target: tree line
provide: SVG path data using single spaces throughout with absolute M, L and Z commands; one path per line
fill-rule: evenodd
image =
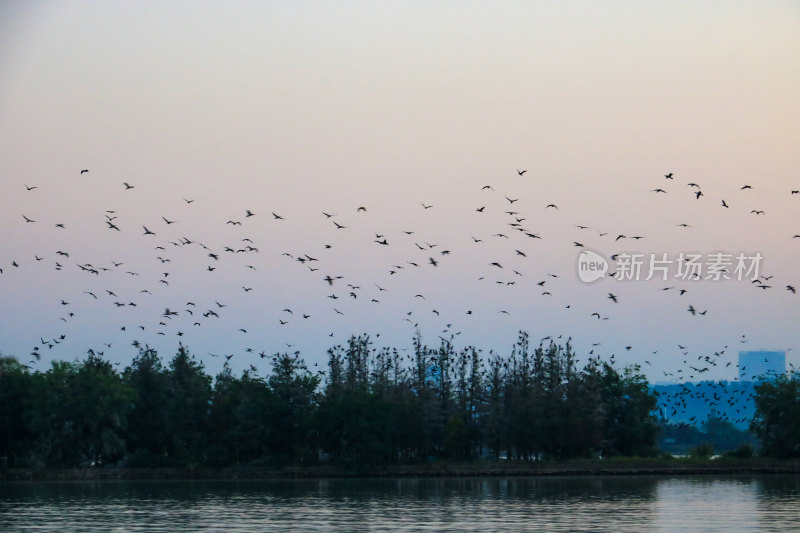
M 254 366 L 235 377 L 228 365 L 212 379 L 201 362 L 182 345 L 167 363 L 152 349 L 140 346 L 130 365 L 120 371 L 100 353 L 89 350 L 85 358 L 74 362 L 53 362 L 48 371 L 32 371 L 12 357 L 0 357 L 0 465 L 7 467 L 146 466 L 273 466 L 291 464 L 332 464 L 356 467 L 425 462 L 434 459 L 466 461 L 478 458 L 527 460 L 653 454 L 659 425 L 654 413 L 656 398 L 636 365 L 620 369 L 598 359 L 590 359 L 580 367 L 570 342 L 531 347 L 528 334 L 521 332 L 509 355 L 485 354 L 471 345 L 457 351 L 450 337 L 434 347 L 425 346 L 417 333 L 410 351 L 375 346 L 367 335 L 352 336 L 347 343 L 328 349 L 328 370 L 313 372 L 297 352 L 272 355 L 269 374 L 261 377 Z

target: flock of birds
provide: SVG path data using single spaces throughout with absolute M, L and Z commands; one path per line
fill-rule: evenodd
M 316 304 L 304 310 L 282 305 L 274 313 L 278 327 L 286 327 L 297 321 L 315 321 L 318 329 L 334 329 L 327 336 L 334 337 L 337 317 L 347 315 L 356 305 L 376 306 L 365 311 L 372 315 L 381 313 L 389 320 L 400 319 L 414 329 L 425 327 L 433 317 L 447 323 L 441 334 L 459 335 L 458 327 L 470 327 L 469 320 L 481 320 L 479 315 L 510 316 L 512 311 L 502 307 L 503 296 L 491 300 L 501 305 L 491 310 L 484 303 L 455 312 L 448 301 L 431 301 L 426 293 L 394 287 L 394 280 L 410 272 L 439 271 L 446 266 L 451 274 L 463 269 L 466 261 L 486 256 L 479 247 L 492 239 L 507 254 L 484 262 L 476 281 L 500 287 L 524 285 L 531 295 L 546 298 L 541 304 L 583 314 L 587 320 L 609 321 L 617 307 L 624 304 L 618 291 L 608 291 L 605 306 L 598 302 L 557 302 L 553 297 L 559 283 L 574 272 L 532 272 L 527 265 L 543 252 L 537 246 L 549 237 L 525 223 L 530 215 L 518 204 L 522 198 L 494 190 L 502 185 L 486 184 L 478 192 L 487 199 L 470 208 L 473 217 L 482 217 L 493 210 L 499 218 L 491 219 L 482 233 L 447 243 L 429 242 L 425 216 L 437 206 L 421 201 L 414 220 L 418 227 L 392 233 L 372 230 L 354 255 L 371 254 L 371 248 L 393 248 L 402 260 L 388 261 L 383 271 L 374 273 L 366 283 L 346 272 L 337 271 L 328 257 L 339 245 L 338 236 L 355 230 L 368 231 L 370 206 L 354 205 L 350 213 L 320 211 L 318 224 L 328 224 L 330 240 L 307 250 L 276 249 L 275 244 L 240 232 L 271 223 L 277 232 L 292 224 L 293 214 L 245 207 L 221 219 L 215 236 L 224 235 L 229 244 L 219 244 L 189 236 L 191 228 L 181 227 L 181 209 L 202 209 L 194 198 L 176 198 L 174 212 L 131 223 L 131 213 L 112 209 L 105 210 L 97 221 L 110 236 L 123 235 L 125 239 L 145 239 L 152 251 L 151 257 L 109 258 L 103 262 L 87 261 L 68 249 L 68 240 L 61 249 L 37 251 L 32 257 L 9 257 L 0 267 L 0 282 L 12 283 L 8 275 L 43 263 L 56 271 L 72 270 L 80 273 L 84 286 L 64 285 L 64 294 L 54 299 L 61 330 L 40 335 L 30 352 L 32 365 L 64 342 L 81 317 L 75 301 L 81 299 L 82 311 L 90 304 L 102 307 L 101 314 L 143 306 L 160 308 L 158 312 L 130 323 L 124 313 L 119 314 L 119 329 L 105 345 L 107 350 L 122 337 L 125 343 L 139 348 L 152 343 L 159 337 L 192 338 L 192 329 L 212 326 L 241 301 L 241 296 L 257 295 L 265 280 L 280 287 L 286 280 L 271 280 L 270 271 L 279 259 L 306 271 L 303 293 L 316 284 L 315 295 L 324 290 L 325 305 Z M 735 361 L 724 361 L 728 345 L 712 354 L 690 355 L 690 349 L 678 343 L 683 366 L 663 376 L 680 382 L 701 378 L 716 367 L 736 366 Z M 213 276 L 227 265 L 236 265 L 227 272 L 239 295 L 230 303 L 206 293 L 216 282 L 193 279 L 194 298 L 185 298 L 185 291 L 170 292 L 171 282 L 191 270 Z M 572 250 L 586 249 L 591 239 L 619 247 L 626 241 L 639 241 L 647 236 L 600 230 L 581 224 L 572 224 L 579 237 L 571 241 Z M 672 171 L 650 190 L 653 195 L 684 194 L 688 201 L 703 201 L 707 197 L 700 185 L 691 181 L 681 186 Z M 54 231 L 69 232 L 70 228 L 47 211 L 19 213 L 21 225 L 41 226 L 41 232 Z M 701 320 L 710 310 L 691 301 L 688 288 L 669 285 L 657 289 L 677 294 L 687 314 Z M 779 284 L 772 276 L 760 275 L 751 284 L 762 291 L 782 289 L 794 296 L 796 283 L 786 279 Z M 254 372 L 255 355 L 265 359 L 268 350 L 245 342 L 243 351 L 254 355 L 247 360 Z M 253 328 L 236 324 L 217 334 L 250 336 Z M 675 414 L 685 401 L 679 396 L 663 399 L 663 406 Z M 143 188 L 124 180 L 118 184 L 122 194 L 140 194 Z M 706 400 L 712 408 L 731 399 L 715 394 Z M 556 202 L 543 203 L 537 209 L 555 213 L 561 212 Z M 24 194 L 34 195 L 40 192 L 39 185 L 24 183 Z M 393 297 L 392 312 L 379 311 L 381 302 Z M 588 356 L 600 357 L 600 343 L 593 343 Z M 765 210 L 747 207 L 750 216 L 766 216 Z M 144 260 L 158 268 L 128 268 L 130 263 L 141 265 Z M 76 179 L 93 179 L 89 169 L 82 169 Z M 525 169 L 517 169 L 515 179 L 530 179 Z M 208 353 L 231 361 L 235 353 Z M 720 197 L 718 207 L 731 210 L 731 203 Z M 737 193 L 746 194 L 754 187 L 743 183 Z M 112 284 L 121 277 L 130 279 L 118 288 Z M 789 190 L 785 193 L 800 199 L 800 190 Z M 269 299 L 263 296 L 258 306 L 269 306 Z M 394 315 L 394 308 L 405 305 L 407 309 Z M 691 224 L 677 223 L 678 228 L 691 229 Z M 615 353 L 602 355 L 614 363 Z M 642 364 L 653 366 L 649 358 L 641 358 Z M 191 254 L 178 254 L 178 250 L 192 250 Z M 610 254 L 612 262 L 620 255 Z

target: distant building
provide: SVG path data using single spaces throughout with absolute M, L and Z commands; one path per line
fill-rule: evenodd
M 757 381 L 763 379 L 770 379 L 785 374 L 786 370 L 786 358 L 785 351 L 770 351 L 761 350 L 757 351 L 739 351 L 739 381 Z

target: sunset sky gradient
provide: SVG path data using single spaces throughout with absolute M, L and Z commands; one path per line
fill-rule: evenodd
M 42 350 L 41 370 L 52 360 L 74 360 L 93 347 L 123 366 L 131 361 L 134 338 L 171 358 L 180 339 L 216 373 L 229 353 L 234 370 L 265 365 L 257 353 L 299 349 L 308 362 L 325 364 L 325 349 L 355 333 L 381 334 L 376 343 L 408 348 L 417 323 L 426 343 L 436 346 L 448 323 L 458 348 L 470 344 L 507 353 L 521 328 L 534 338 L 572 336 L 583 360 L 589 352 L 642 366 L 652 381 L 672 380 L 663 374 L 685 366 L 680 343 L 693 359 L 729 347 L 708 379 L 735 379 L 736 370 L 723 367 L 741 349 L 790 349 L 786 361 L 798 365 L 800 298 L 785 287 L 800 287 L 800 199 L 800 111 L 800 4 L 794 1 L 608 2 L 2 2 L 0 6 L 0 351 L 29 362 L 32 347 L 64 333 L 65 342 Z M 579 282 L 575 240 L 600 253 L 761 252 L 768 290 L 746 282 Z M 217 262 L 198 244 L 174 246 L 184 236 L 221 255 Z M 258 252 L 226 253 L 223 247 L 241 248 L 251 239 Z M 537 240 L 514 230 L 512 210 Z M 119 233 L 105 224 L 106 210 L 116 211 Z M 88 264 L 111 269 L 94 275 L 76 266 Z M 304 265 L 283 253 L 320 259 Z M 221 314 L 192 325 L 209 308 Z M 161 315 L 167 307 L 180 313 L 167 321 Z M 690 182 L 698 183 L 704 195 L 696 200 Z M 663 286 L 689 289 L 683 297 Z M 688 305 L 709 313 L 692 317 Z M 342 275 L 331 287 L 322 278 Z

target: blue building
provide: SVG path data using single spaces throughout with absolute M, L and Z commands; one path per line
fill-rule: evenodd
M 760 350 L 756 351 L 739 351 L 739 381 L 757 381 L 763 379 L 770 379 L 785 374 L 786 370 L 786 356 L 785 351 L 773 351 Z

